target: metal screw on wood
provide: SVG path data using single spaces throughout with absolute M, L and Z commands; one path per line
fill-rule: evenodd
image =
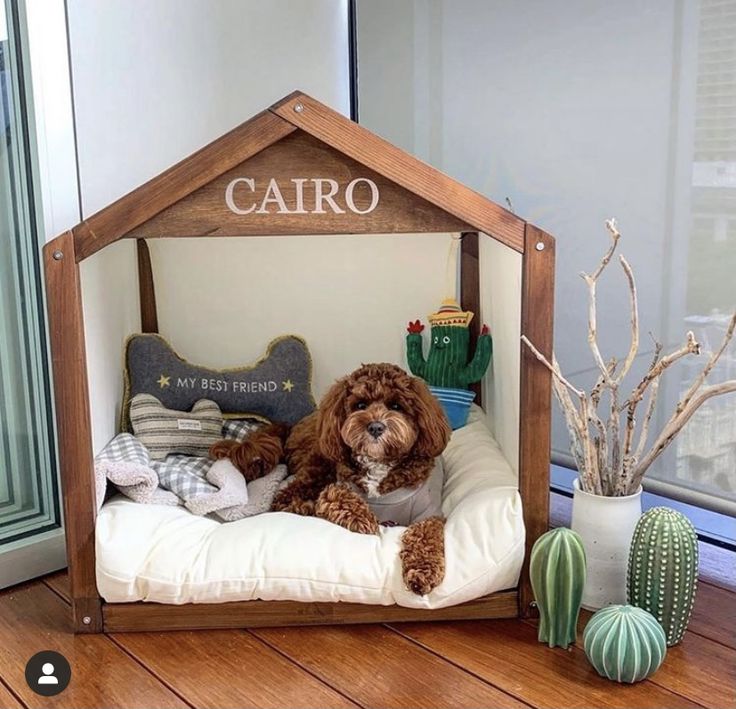
M 298 113 L 299 113 L 303 112 L 304 108 L 303 104 L 301 103 L 296 103 L 293 110 Z
M 59 250 L 53 252 L 52 257 L 55 260 L 59 261 L 59 260 L 63 259 L 63 252 Z
M 542 242 L 537 242 L 535 246 L 536 250 L 539 251 L 543 251 L 545 248 L 545 244 Z
M 91 623 L 91 617 L 89 616 L 84 616 L 82 619 L 83 624 L 88 625 L 92 624 Z

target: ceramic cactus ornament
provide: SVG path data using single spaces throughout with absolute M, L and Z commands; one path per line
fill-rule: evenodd
M 664 631 L 656 619 L 645 610 L 629 605 L 612 605 L 597 611 L 592 617 L 585 629 L 583 639 L 585 653 L 591 663 L 600 675 L 612 680 L 623 683 L 632 683 L 640 681 L 652 675 L 663 662 L 667 649 Z
M 688 624 L 694 601 L 698 574 L 698 547 L 695 529 L 685 515 L 666 507 L 655 507 L 643 514 L 635 529 L 630 549 L 627 580 L 627 599 L 629 603 L 650 612 L 662 626 L 665 632 L 668 646 L 676 645 L 681 641 Z
M 532 549 L 530 563 L 530 577 L 540 616 L 538 639 L 552 647 L 559 646 L 565 648 L 575 642 L 578 617 L 586 575 L 586 559 L 581 537 L 575 532 L 566 528 L 558 528 L 545 533 L 537 540 Z

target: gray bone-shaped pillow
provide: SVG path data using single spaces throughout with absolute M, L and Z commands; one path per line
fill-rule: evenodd
M 125 389 L 121 414 L 121 431 L 130 431 L 129 407 L 132 397 L 140 393 L 153 394 L 166 408 L 189 412 L 195 402 L 203 398 L 215 401 L 225 415 L 262 417 L 268 420 L 294 424 L 315 409 L 315 403 L 311 388 L 312 360 L 305 341 L 298 336 L 290 335 L 279 337 L 268 345 L 265 356 L 253 365 L 224 370 L 217 370 L 189 363 L 176 353 L 166 340 L 155 334 L 140 334 L 129 337 L 125 349 Z

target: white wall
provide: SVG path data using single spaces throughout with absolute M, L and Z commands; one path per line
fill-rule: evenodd
M 82 216 L 90 215 L 298 87 L 345 114 L 349 110 L 346 0 L 313 0 L 308 3 L 247 0 L 105 0 L 67 0 Z M 139 328 L 136 272 L 133 243 L 125 243 L 90 260 L 82 269 L 95 450 L 115 433 L 115 413 L 120 400 L 122 346 L 127 335 Z M 180 272 L 194 279 L 198 269 L 196 253 L 179 261 Z M 197 320 L 207 322 L 207 309 L 202 309 Z M 162 285 L 161 300 L 168 298 Z
M 683 245 L 689 225 L 687 204 L 688 162 L 691 152 L 694 84 L 690 81 L 696 55 L 697 3 L 668 0 L 608 2 L 604 0 L 435 0 L 394 3 L 383 0 L 361 0 L 358 5 L 359 97 L 362 124 L 502 204 L 509 196 L 517 213 L 557 237 L 555 349 L 564 368 L 579 385 L 595 377 L 585 339 L 585 287 L 577 274 L 594 268 L 608 244 L 603 220 L 616 215 L 624 237 L 621 247 L 638 275 L 644 345 L 641 360 L 649 360 L 647 331 L 652 329 L 668 342 L 682 338 L 683 283 L 687 249 Z M 625 280 L 617 265 L 599 289 L 601 349 L 609 355 L 625 355 L 629 330 Z M 411 64 L 410 77 L 401 67 L 390 72 L 383 46 L 404 48 L 400 59 Z M 554 440 L 557 450 L 568 450 L 564 426 L 557 419 Z M 671 330 L 673 311 L 681 318 L 678 328 Z

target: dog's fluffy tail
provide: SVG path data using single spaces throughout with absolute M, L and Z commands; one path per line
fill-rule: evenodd
M 290 426 L 280 423 L 272 423 L 257 429 L 241 442 L 230 439 L 223 439 L 213 444 L 209 451 L 210 457 L 216 460 L 228 457 L 238 470 L 243 474 L 248 482 L 267 474 L 284 458 L 284 445 L 290 431 Z

